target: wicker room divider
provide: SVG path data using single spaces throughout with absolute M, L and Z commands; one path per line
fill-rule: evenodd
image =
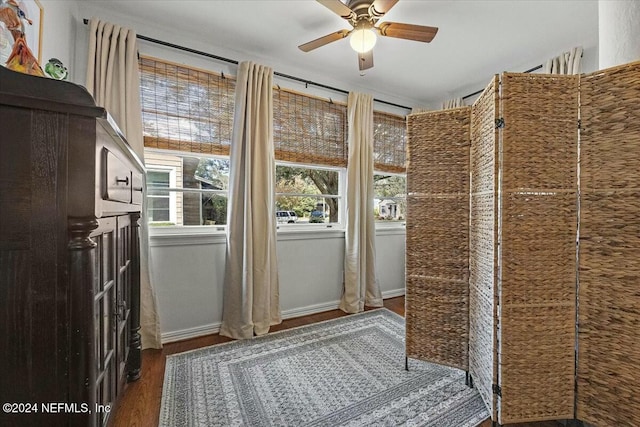
M 469 289 L 468 304 L 459 290 L 465 286 L 442 286 L 443 281 L 425 280 L 446 270 L 443 265 L 460 267 L 467 247 L 460 244 L 464 232 L 450 220 L 464 184 L 458 182 L 463 166 L 451 161 L 456 153 L 446 153 L 446 147 L 459 148 L 452 141 L 451 119 L 457 110 L 413 115 L 408 118 L 410 159 L 417 160 L 408 168 L 409 214 L 407 218 L 407 355 L 465 369 L 463 341 L 468 334 L 468 369 L 494 420 L 501 424 L 558 419 L 580 419 L 598 426 L 640 426 L 640 62 L 581 76 L 566 76 L 505 73 L 495 77 L 471 108 L 470 135 Z M 458 300 L 469 309 L 469 330 L 461 325 L 464 313 L 449 303 Z M 446 167 L 453 172 L 445 178 L 456 183 L 455 191 L 442 181 Z M 433 210 L 412 202 L 431 203 Z M 451 339 L 449 346 L 440 340 Z
M 496 299 L 497 249 L 498 238 L 497 231 L 497 200 L 496 195 L 498 171 L 498 130 L 495 125 L 498 114 L 499 79 L 496 75 L 472 107 L 470 171 L 473 178 L 471 182 L 470 243 L 469 261 L 470 265 L 469 340 L 469 369 L 474 385 L 478 390 L 494 420 L 497 415 L 496 397 L 491 386 L 497 383 L 497 358 L 494 353 L 497 346 L 496 316 Z
M 406 356 L 468 370 L 468 313 L 469 279 L 468 275 L 469 191 L 469 149 L 470 107 L 449 110 L 414 114 L 408 116 L 407 140 L 408 150 L 407 185 L 406 268 Z
M 498 215 L 499 253 L 498 303 L 500 308 L 498 343 L 498 383 L 500 387 L 498 397 L 498 419 L 501 424 L 544 420 L 573 418 L 574 405 L 577 208 L 578 76 L 562 76 L 504 73 L 501 77 L 499 159 Z
M 580 154 L 581 176 L 580 237 L 579 250 L 579 308 L 577 398 L 577 418 L 599 426 L 640 426 L 640 142 L 640 61 L 586 75 L 581 78 L 581 150 Z

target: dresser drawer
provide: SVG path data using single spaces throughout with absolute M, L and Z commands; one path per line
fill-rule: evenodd
M 131 203 L 132 199 L 132 190 L 133 184 L 131 168 L 106 148 L 103 148 L 103 159 L 104 165 L 103 172 L 103 199 L 118 202 L 127 203 Z
M 142 205 L 143 201 L 143 174 L 140 173 L 134 170 L 132 173 L 132 199 L 131 203 L 137 205 Z

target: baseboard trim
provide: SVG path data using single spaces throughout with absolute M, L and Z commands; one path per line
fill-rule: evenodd
M 405 288 L 399 288 L 399 289 L 384 291 L 383 290 L 382 295 L 383 299 L 393 298 L 395 297 L 404 296 L 405 294 Z
M 221 322 L 215 322 L 217 323 L 208 324 L 186 329 L 178 330 L 177 331 L 163 332 L 161 335 L 162 343 L 165 344 L 169 343 L 198 337 L 206 335 L 215 334 L 220 331 Z
M 207 335 L 219 333 L 221 322 L 218 322 L 190 328 L 162 333 L 161 337 L 163 345 L 173 342 L 180 341 Z M 317 304 L 286 310 L 282 312 L 282 319 L 288 319 L 309 315 L 332 310 L 339 308 L 340 300 Z M 401 296 L 405 294 L 405 288 L 385 291 L 382 292 L 383 299 L 391 298 Z
M 334 310 L 339 308 L 340 301 L 338 300 L 333 301 L 301 307 L 300 307 L 282 311 L 282 319 L 289 319 L 318 313 L 326 311 Z

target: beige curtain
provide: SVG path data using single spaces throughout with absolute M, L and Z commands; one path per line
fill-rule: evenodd
M 464 102 L 462 98 L 455 98 L 450 100 L 442 102 L 442 110 L 458 108 L 465 106 Z
M 382 307 L 383 302 L 379 285 L 376 279 L 375 268 L 375 226 L 373 206 L 374 202 L 373 177 L 373 99 L 371 95 L 351 92 L 348 97 L 348 151 L 346 216 L 345 249 L 345 278 L 344 291 L 339 308 L 348 313 L 356 313 L 364 310 L 364 306 Z
M 581 60 L 583 52 L 583 47 L 575 47 L 569 52 L 565 52 L 559 56 L 548 60 L 543 68 L 544 74 L 553 74 L 576 75 L 581 73 Z
M 115 120 L 131 146 L 140 158 L 144 160 L 144 153 L 140 99 L 140 88 L 137 55 L 137 41 L 135 31 L 93 18 L 89 22 L 89 46 L 86 88 L 94 97 L 97 104 L 105 108 Z M 142 217 L 140 221 L 141 251 L 140 267 L 141 271 L 141 330 L 142 348 L 162 348 L 160 326 L 156 299 L 151 280 L 149 249 L 149 241 L 146 206 L 142 210 Z
M 270 68 L 249 62 L 241 62 L 237 76 L 233 132 L 230 156 L 230 170 L 226 265 L 224 287 L 223 316 L 220 334 L 238 339 L 244 339 L 268 333 L 270 325 L 281 323 L 276 247 L 275 189 L 275 161 L 273 139 L 273 103 L 272 88 L 273 72 Z

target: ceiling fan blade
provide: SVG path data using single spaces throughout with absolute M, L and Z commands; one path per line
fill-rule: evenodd
M 373 67 L 373 50 L 369 50 L 368 52 L 362 53 L 358 53 L 358 58 L 359 70 L 362 71 Z
M 329 34 L 314 40 L 298 46 L 301 51 L 307 52 L 330 43 L 341 39 L 346 37 L 350 34 L 350 30 L 341 30 L 336 32 Z
M 431 42 L 439 29 L 436 27 L 424 26 L 392 22 L 385 22 L 379 25 L 378 29 L 381 35 L 383 36 L 426 42 Z
M 345 19 L 351 19 L 356 17 L 355 13 L 347 6 L 339 0 L 316 0 L 320 3 L 338 15 Z
M 375 0 L 372 4 L 370 10 L 372 15 L 379 18 L 388 12 L 399 0 Z

